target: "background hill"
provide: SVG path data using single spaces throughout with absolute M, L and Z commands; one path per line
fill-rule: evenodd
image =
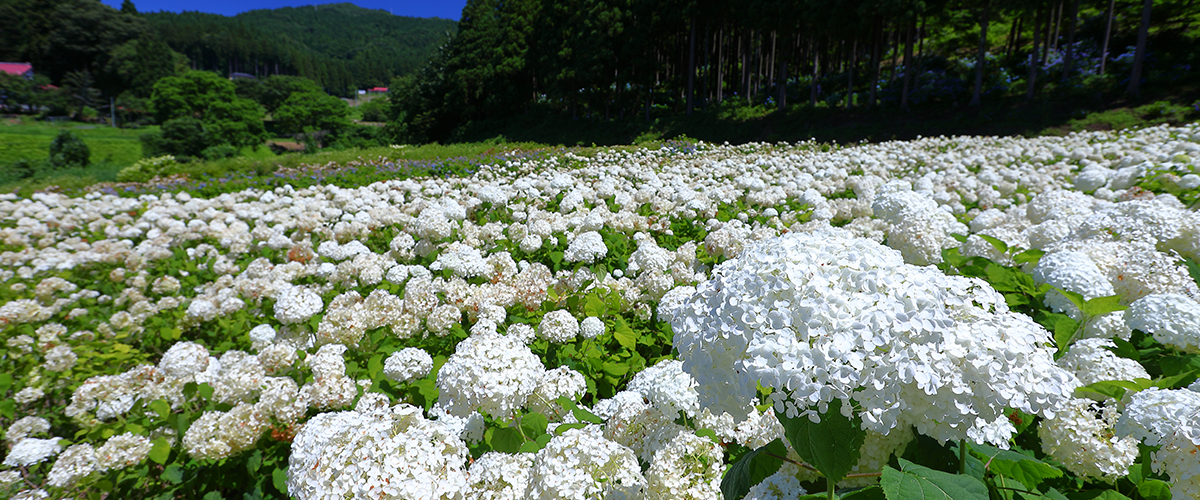
M 361 8 L 349 3 L 318 6 L 249 11 L 232 17 L 194 12 L 177 13 L 161 12 L 142 15 L 159 36 L 174 50 L 187 56 L 193 68 L 228 73 L 239 72 L 262 76 L 274 74 L 291 74 L 311 78 L 332 94 L 346 94 L 354 89 L 386 85 L 394 77 L 408 74 L 419 68 L 456 27 L 456 21 L 434 18 L 414 18 L 390 15 L 387 11 Z

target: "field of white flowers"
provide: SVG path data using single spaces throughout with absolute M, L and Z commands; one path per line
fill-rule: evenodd
M 3 436 L 0 494 L 15 499 L 75 498 L 778 499 L 1200 498 L 1200 213 L 1200 125 L 1036 138 L 955 137 L 856 145 L 675 143 L 661 148 L 569 150 L 541 156 L 513 155 L 466 177 L 407 178 L 354 187 L 250 189 L 203 199 L 178 190 L 120 198 L 113 194 L 0 196 L 0 426 Z

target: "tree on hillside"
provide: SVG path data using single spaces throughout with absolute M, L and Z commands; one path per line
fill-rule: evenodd
M 220 101 L 231 101 L 237 98 L 233 83 L 213 73 L 204 71 L 189 71 L 179 76 L 171 76 L 160 79 L 153 86 L 151 103 L 155 111 L 155 117 L 160 122 L 182 117 L 193 117 L 202 119 L 211 105 Z
M 258 90 L 258 102 L 270 113 L 274 114 L 279 107 L 293 95 L 311 93 L 324 93 L 314 81 L 304 77 L 284 75 L 273 75 L 263 80 Z
M 349 106 L 339 98 L 328 95 L 318 91 L 292 94 L 273 114 L 275 120 L 280 123 L 284 132 L 295 134 L 325 131 L 335 135 L 350 125 L 349 114 Z

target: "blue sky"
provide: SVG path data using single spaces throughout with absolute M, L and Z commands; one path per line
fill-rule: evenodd
M 416 17 L 438 17 L 447 19 L 458 20 L 467 0 L 342 0 L 336 1 L 314 0 L 135 0 L 135 5 L 140 12 L 169 11 L 173 12 L 190 11 L 198 11 L 232 16 L 245 11 L 259 9 L 271 9 L 281 7 L 294 7 L 349 2 L 364 8 L 388 10 L 397 15 Z M 123 0 L 101 0 L 105 4 L 119 8 Z

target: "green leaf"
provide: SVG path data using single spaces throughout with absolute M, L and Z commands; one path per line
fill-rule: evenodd
M 0 395 L 2 395 L 8 391 L 12 387 L 13 381 L 13 376 L 9 373 L 0 373 Z
M 1130 498 L 1114 490 L 1109 490 L 1105 490 L 1085 492 L 1081 494 L 1072 495 L 1072 500 L 1130 500 Z
M 1013 259 L 1018 264 L 1030 264 L 1035 265 L 1039 262 L 1041 257 L 1046 253 L 1042 250 L 1033 249 L 1029 249 L 1014 255 Z
M 969 236 L 957 233 L 951 233 L 950 236 L 956 240 L 961 243 L 965 243 L 969 238 Z
M 520 446 L 519 451 L 521 453 L 535 453 L 541 450 L 545 445 L 536 441 L 526 441 Z
M 1114 336 L 1111 340 L 1115 343 L 1115 348 L 1106 348 L 1119 357 L 1131 359 L 1140 362 L 1141 356 L 1136 346 L 1130 342 Z
M 1110 296 L 1098 297 L 1089 300 L 1084 303 L 1082 308 L 1080 308 L 1083 313 L 1090 316 L 1098 316 L 1114 312 L 1128 309 L 1128 307 L 1119 303 L 1121 295 L 1114 295 Z
M 1149 479 L 1138 485 L 1138 494 L 1147 500 L 1171 500 L 1172 496 L 1169 483 L 1156 479 Z
M 524 440 L 517 428 L 510 427 L 495 429 L 488 441 L 493 450 L 510 453 L 515 453 L 519 452 Z
M 929 499 L 962 500 L 988 500 L 989 496 L 986 485 L 977 479 L 969 476 L 946 473 L 921 466 L 900 457 L 899 462 L 902 470 L 897 470 L 889 466 L 884 468 L 880 483 L 888 500 L 925 500 Z
M 617 317 L 614 322 L 613 336 L 621 346 L 631 350 L 635 350 L 638 336 L 635 331 L 631 328 L 623 318 Z
M 1087 385 L 1076 389 L 1076 397 L 1085 398 L 1093 394 L 1103 397 L 1119 400 L 1129 391 L 1138 392 L 1148 387 L 1144 386 L 1151 382 L 1147 379 L 1138 379 L 1144 382 L 1118 380 L 1110 381 L 1102 381 Z
M 1200 263 L 1189 257 L 1184 259 L 1184 262 L 1188 270 L 1189 274 L 1195 283 L 1200 287 Z
M 252 475 L 254 475 L 262 465 L 262 453 L 261 449 L 256 449 L 248 458 L 246 462 L 246 470 Z
M 554 432 L 555 435 L 561 435 L 565 432 L 571 429 L 580 429 L 585 427 L 588 425 L 585 423 L 572 423 L 568 424 L 561 424 L 557 426 Z
M 1081 311 L 1083 311 L 1085 306 L 1086 301 L 1082 295 L 1076 292 L 1068 291 L 1058 287 L 1054 287 L 1052 288 L 1064 296 Z
M 205 399 L 211 399 L 214 389 L 212 386 L 207 383 L 200 383 L 197 390 L 201 397 Z
M 153 462 L 160 464 L 165 464 L 168 460 L 171 449 L 171 445 L 165 437 L 161 437 L 154 440 L 148 456 Z
M 860 449 L 867 434 L 861 428 L 861 419 L 855 415 L 849 419 L 841 413 L 842 401 L 834 398 L 829 404 L 826 412 L 820 415 L 821 422 L 815 423 L 805 416 L 790 419 L 784 414 L 777 411 L 776 415 L 784 427 L 784 435 L 802 459 L 811 464 L 829 480 L 835 483 L 844 478 L 858 461 Z
M 219 492 L 215 491 L 211 491 L 204 495 L 203 500 L 223 500 L 223 496 Z
M 602 370 L 607 374 L 615 378 L 619 378 L 628 373 L 629 369 L 628 365 L 605 360 L 602 365 Z
M 997 291 L 1004 292 L 1014 292 L 1020 290 L 1020 285 L 1016 275 L 1020 272 L 1013 269 L 993 264 L 989 264 L 985 269 L 987 280 Z
M 606 312 L 607 307 L 603 299 L 593 293 L 587 295 L 584 305 L 584 312 L 586 316 L 602 317 Z
M 975 234 L 989 243 L 997 250 L 1002 253 L 1008 253 L 1009 246 L 1003 241 L 995 237 L 983 234 Z
M 777 472 L 783 464 L 781 457 L 786 457 L 787 451 L 781 439 L 777 439 L 764 446 L 748 452 L 736 463 L 729 467 L 721 483 L 721 491 L 725 500 L 740 500 L 748 493 L 751 488 Z
M 1045 479 L 1056 478 L 1063 476 L 1062 471 L 1031 456 L 1012 451 L 1004 450 L 989 445 L 973 444 L 969 448 L 971 453 L 981 458 L 985 463 L 988 469 L 1000 475 L 1017 480 L 1029 490 L 1035 490 Z
M 271 483 L 275 483 L 275 489 L 280 490 L 280 493 L 288 493 L 288 469 L 286 466 L 282 466 L 271 471 Z
M 886 497 L 884 491 L 881 487 L 876 485 L 877 486 L 872 486 L 848 493 L 840 497 L 843 500 L 884 500 Z
M 170 405 L 164 399 L 159 399 L 152 402 L 148 405 L 149 409 L 157 414 L 160 418 L 165 420 L 171 413 Z
M 10 419 L 14 418 L 15 415 L 16 405 L 15 401 L 11 399 L 7 399 L 0 402 L 0 414 Z
M 532 439 L 538 436 L 545 434 L 548 425 L 548 421 L 547 417 L 540 413 L 532 412 L 521 417 L 520 423 L 520 427 L 522 431 L 527 438 Z
M 183 470 L 179 465 L 173 464 L 166 467 L 161 476 L 161 478 L 170 483 L 175 484 L 179 484 L 183 482 Z

